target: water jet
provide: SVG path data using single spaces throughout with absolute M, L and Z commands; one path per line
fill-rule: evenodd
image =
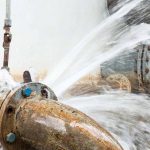
M 122 148 L 109 132 L 104 129 L 93 120 L 89 117 L 77 110 L 73 108 L 58 102 L 57 96 L 55 94 L 49 87 L 43 84 L 33 82 L 29 72 L 25 71 L 23 75 L 23 82 L 17 87 L 7 91 L 0 99 L 0 141 L 4 149 L 9 150 L 51 150 L 94 150 L 122 150 Z M 6 39 L 6 45 L 9 47 L 4 47 L 5 51 L 4 52 L 4 64 L 3 69 L 9 70 L 8 67 L 8 56 L 10 40 Z M 10 20 L 10 0 L 6 0 L 7 4 L 6 17 L 8 14 L 6 24 L 9 32 L 10 31 L 10 24 L 7 24 Z M 4 37 L 4 42 L 6 37 L 10 37 L 10 32 Z
M 120 54 L 116 57 L 108 61 L 101 65 L 101 75 L 104 79 L 108 80 L 114 84 L 114 83 L 118 83 L 118 86 L 122 89 L 124 89 L 130 92 L 134 92 L 137 93 L 141 92 L 150 93 L 150 70 L 150 50 L 148 42 L 144 42 L 146 43 L 138 46 L 129 53 L 124 53 Z M 139 6 L 130 11 L 127 15 L 124 16 L 125 23 L 129 26 L 145 23 L 149 24 L 150 17 L 147 15 L 149 11 L 149 7 L 145 7 L 148 6 L 150 2 L 145 0 L 141 2 Z M 125 0 L 118 1 L 120 0 L 107 0 L 107 4 L 108 10 L 110 15 L 114 13 L 120 9 L 125 4 Z M 123 82 L 125 83 L 123 88 L 122 86 L 121 88 Z

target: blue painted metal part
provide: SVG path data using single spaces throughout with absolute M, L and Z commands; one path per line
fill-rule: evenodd
M 6 141 L 10 143 L 11 143 L 15 142 L 16 138 L 16 135 L 13 133 L 9 133 L 6 138 Z
M 25 97 L 29 97 L 31 94 L 32 93 L 32 89 L 31 88 L 27 88 L 23 90 L 23 94 Z

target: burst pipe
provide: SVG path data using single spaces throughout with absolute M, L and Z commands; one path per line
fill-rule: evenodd
M 0 140 L 4 149 L 7 150 L 122 150 L 122 149 L 118 142 L 104 129 L 93 120 L 89 117 L 75 109 L 58 102 L 56 97 L 52 90 L 46 86 L 42 84 L 38 83 L 29 83 L 22 86 L 15 90 L 11 91 L 1 103 L 0 114 Z

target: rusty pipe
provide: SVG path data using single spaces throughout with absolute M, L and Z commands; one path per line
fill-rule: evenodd
M 65 105 L 58 102 L 55 96 L 50 89 L 43 85 L 30 83 L 22 87 L 9 95 L 4 102 L 1 108 L 0 120 L 1 140 L 3 147 L 8 150 L 70 150 L 122 150 L 121 146 L 118 143 L 107 131 L 100 126 L 93 120 L 84 114 L 73 108 Z M 30 87 L 33 93 L 28 97 L 23 96 L 21 92 Z M 51 92 L 47 98 L 42 95 L 41 91 L 44 88 Z M 55 100 L 51 100 L 52 97 Z
M 9 63 L 9 54 L 10 44 L 12 39 L 12 35 L 10 31 L 11 25 L 11 0 L 6 0 L 6 16 L 4 26 L 4 31 L 5 29 L 3 44 L 4 52 L 4 56 L 3 65 L 2 69 L 7 69 L 9 72 L 9 65 L 8 67 Z
M 66 150 L 91 150 L 95 149 L 100 150 L 107 150 L 111 148 L 113 150 L 117 150 L 121 149 L 115 141 L 108 132 L 107 132 L 99 126 L 91 119 L 82 113 L 72 108 L 55 101 L 50 101 L 48 102 L 44 100 L 38 101 L 32 101 L 23 103 L 20 108 L 17 112 L 16 122 L 16 126 L 17 130 L 16 131 L 17 135 L 21 135 L 20 142 L 25 144 L 28 147 L 21 147 L 18 149 L 33 149 L 31 148 L 46 150 L 52 149 L 53 150 L 61 149 Z M 38 132 L 39 136 L 36 136 Z M 22 145 L 24 144 L 19 144 Z

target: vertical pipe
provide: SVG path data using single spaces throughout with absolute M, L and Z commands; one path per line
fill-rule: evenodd
M 6 19 L 5 17 L 4 30 L 5 30 L 4 37 L 3 47 L 4 49 L 4 56 L 3 65 L 2 69 L 7 69 L 9 71 L 8 63 L 9 61 L 9 54 L 10 44 L 12 37 L 11 32 L 10 34 L 11 21 L 10 17 L 11 19 L 11 0 L 6 0 L 6 17 L 5 15 Z
M 6 15 L 5 22 L 5 26 L 7 26 L 11 27 L 11 0 L 6 0 Z

